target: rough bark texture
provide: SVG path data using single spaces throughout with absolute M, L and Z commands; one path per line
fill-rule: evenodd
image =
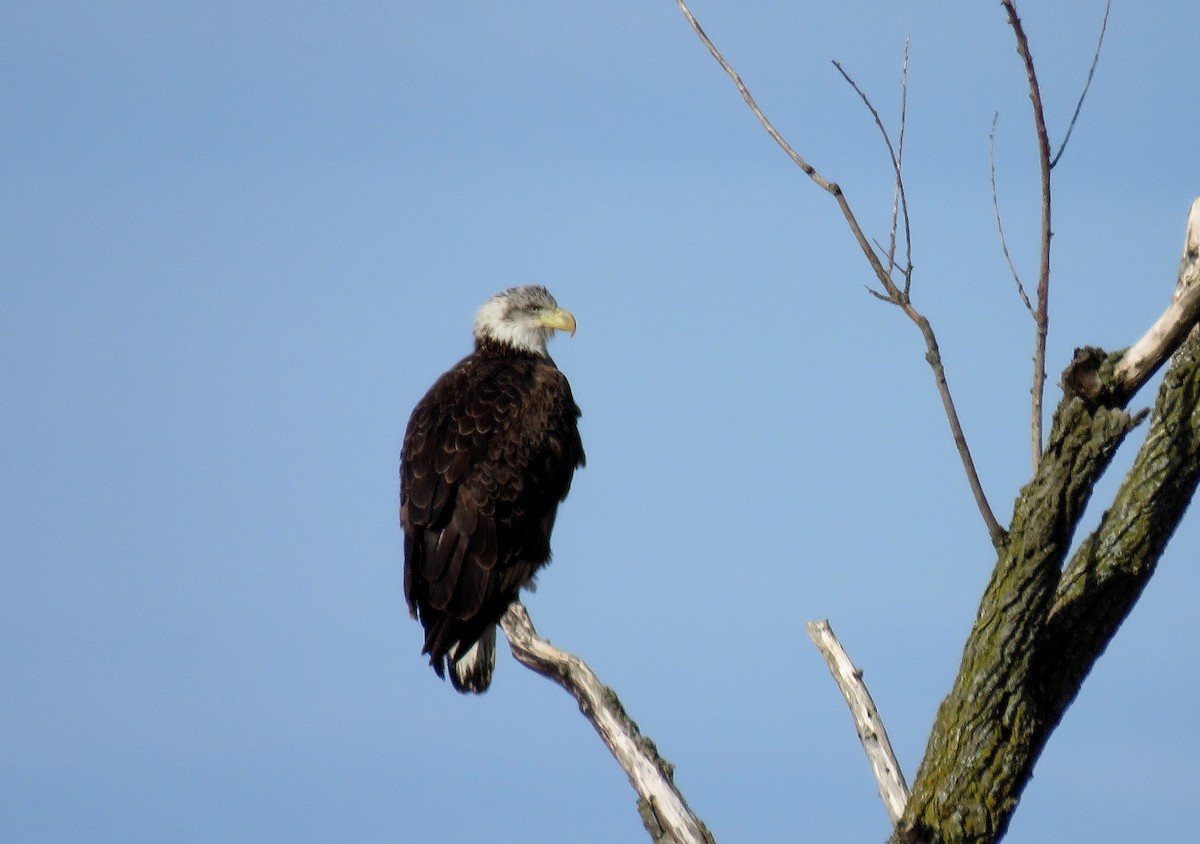
M 1033 479 L 1017 498 L 1009 536 L 984 595 L 953 690 L 941 705 L 906 811 L 893 839 L 898 842 L 992 842 L 1002 837 L 1039 754 L 1094 663 L 1133 606 L 1194 493 L 1200 476 L 1200 341 L 1194 333 L 1176 355 L 1161 388 L 1144 445 L 1108 511 L 1062 571 L 1072 536 L 1094 485 L 1124 437 L 1140 418 L 1097 402 L 1095 396 L 1107 397 L 1113 357 L 1090 351 L 1080 355 L 1064 375 L 1067 392 L 1056 413 L 1049 443 Z
M 1099 526 L 1081 544 L 1061 578 L 1038 652 L 1038 677 L 1049 712 L 1048 729 L 1057 723 L 1093 664 L 1135 603 L 1193 496 L 1200 480 L 1200 336 L 1195 331 L 1177 352 L 1159 390 L 1146 439 L 1107 512 L 1102 516 Z

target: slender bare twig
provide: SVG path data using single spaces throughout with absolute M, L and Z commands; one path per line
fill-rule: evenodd
M 1017 52 L 1023 61 L 1027 76 L 1037 138 L 1041 173 L 1041 242 L 1037 294 L 1037 307 L 1034 315 L 1036 327 L 1031 415 L 1031 451 L 1034 468 L 1040 462 L 1042 450 L 1043 399 L 1046 376 L 1045 363 L 1048 328 L 1048 307 L 1050 264 L 1051 218 L 1050 149 L 1040 89 L 1027 38 L 1013 0 L 1002 0 L 1002 5 L 1008 13 L 1008 22 L 1015 33 Z
M 898 223 L 898 216 L 902 214 L 907 248 L 907 267 L 901 272 L 905 279 L 905 290 L 907 294 L 911 280 L 911 243 L 908 225 L 909 217 L 902 168 L 902 146 L 898 148 L 893 146 L 890 136 L 877 110 L 870 99 L 838 61 L 833 59 L 832 63 L 844 79 L 859 96 L 870 113 L 882 137 L 889 155 L 895 177 L 895 191 L 889 242 L 889 246 L 886 252 L 889 274 L 895 267 L 895 252 Z M 902 102 L 906 104 L 907 48 L 906 42 L 902 88 L 904 92 Z M 900 141 L 903 141 L 903 132 L 906 121 L 906 106 L 902 104 Z
M 827 620 L 807 622 L 806 627 L 808 634 L 824 658 L 852 714 L 857 732 L 874 774 L 882 801 L 893 826 L 901 819 L 909 794 L 908 787 L 875 704 L 862 678 L 862 672 L 856 668 L 833 632 Z
M 907 201 L 901 175 L 903 167 L 904 145 L 906 134 L 907 112 L 907 89 L 910 39 L 906 39 L 903 56 L 901 83 L 901 96 L 897 150 L 897 180 L 894 192 L 892 230 L 892 247 L 889 251 L 889 261 L 893 260 L 895 247 L 896 211 L 898 205 L 903 211 L 903 228 L 906 248 L 905 277 L 904 291 L 907 296 L 910 291 L 912 268 L 912 246 Z
M 788 143 L 765 115 L 735 69 L 729 64 L 706 34 L 683 0 L 676 0 L 678 6 L 697 35 L 713 57 L 732 80 L 745 101 L 762 126 L 794 163 L 815 183 L 824 190 L 834 196 L 861 250 L 889 294 L 894 287 L 886 270 L 877 253 L 872 249 L 839 185 L 826 179 Z
M 795 164 L 816 184 L 834 197 L 859 247 L 885 292 L 871 291 L 878 297 L 898 306 L 919 329 L 926 343 L 926 359 L 932 368 L 945 413 L 971 489 L 994 546 L 1000 549 L 1006 541 L 1006 533 L 996 519 L 988 502 L 966 440 L 949 388 L 935 335 L 929 321 L 912 306 L 906 284 L 903 290 L 895 284 L 881 257 L 871 245 L 856 218 L 839 184 L 827 180 L 788 143 L 764 114 L 736 71 L 725 59 L 704 31 L 683 0 L 675 1 L 696 34 L 717 62 L 732 80 L 748 106 L 764 128 Z
M 1111 7 L 1111 0 L 1107 0 L 1103 17 L 1102 23 L 1095 50 L 1086 80 L 1062 141 L 1059 148 L 1050 163 L 1051 168 L 1056 166 L 1066 148 L 1081 111 L 1084 100 L 1089 90 L 1098 64 L 1105 35 Z
M 639 797 L 639 811 L 654 841 L 671 841 L 680 844 L 713 844 L 713 839 L 704 824 L 691 810 L 673 782 L 672 766 L 659 755 L 652 741 L 647 740 L 626 713 L 615 693 L 602 683 L 581 659 L 557 648 L 538 636 L 525 607 L 519 602 L 513 602 L 501 620 L 501 626 L 507 636 L 513 656 L 532 670 L 556 682 L 570 693 L 624 770 Z
M 998 115 L 998 111 L 994 116 L 991 129 L 989 133 L 989 144 L 988 153 L 990 172 L 991 194 L 995 219 L 1003 254 L 1016 285 L 1019 296 L 1030 314 L 1036 319 L 1036 315 L 1032 304 L 1027 294 L 1011 256 L 1008 246 L 999 206 L 996 178 L 996 170 L 994 152 L 994 145 Z

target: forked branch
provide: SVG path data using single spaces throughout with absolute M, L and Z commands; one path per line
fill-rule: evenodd
M 900 308 L 919 329 L 926 344 L 926 360 L 930 364 L 951 432 L 977 505 L 994 546 L 999 550 L 1006 542 L 1006 534 L 992 512 L 977 471 L 950 391 L 935 334 L 927 318 L 912 306 L 909 294 L 909 273 L 902 288 L 894 282 L 885 257 L 881 257 L 871 244 L 857 220 L 846 197 L 839 185 L 826 179 L 788 143 L 765 115 L 735 69 L 729 64 L 704 31 L 683 0 L 675 1 L 696 34 L 717 62 L 732 80 L 748 106 L 764 128 L 795 164 L 816 184 L 834 197 L 859 247 L 885 292 L 875 294 Z
M 1046 375 L 1045 361 L 1048 332 L 1048 310 L 1051 228 L 1051 171 L 1058 164 L 1067 146 L 1095 74 L 1101 52 L 1111 6 L 1111 0 L 1106 5 L 1096 47 L 1086 80 L 1062 141 L 1052 158 L 1040 88 L 1027 37 L 1015 6 L 1015 0 L 1002 0 L 1027 76 L 1038 147 L 1041 190 L 1041 224 L 1039 270 L 1036 290 L 1037 306 L 1032 308 L 1009 255 L 996 199 L 994 158 L 990 149 L 994 138 L 995 120 L 989 142 L 989 158 L 991 162 L 993 201 L 1003 249 L 1023 301 L 1033 316 L 1035 328 L 1034 370 L 1031 391 L 1031 451 L 1034 469 L 1041 458 L 1044 390 Z
M 901 76 L 902 97 L 900 113 L 898 143 L 894 145 L 877 109 L 866 94 L 836 59 L 832 63 L 845 80 L 859 96 L 871 115 L 887 149 L 895 178 L 894 196 L 888 248 L 886 252 L 889 273 L 896 267 L 895 256 L 898 230 L 903 229 L 906 251 L 906 260 L 901 272 L 905 280 L 904 291 L 907 296 L 910 288 L 912 267 L 912 249 L 908 207 L 903 175 L 903 147 L 906 127 L 907 101 L 908 45 L 906 41 Z

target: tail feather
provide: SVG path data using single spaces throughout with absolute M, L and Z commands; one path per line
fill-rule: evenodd
M 492 679 L 496 657 L 496 626 L 490 625 L 476 642 L 460 654 L 459 650 L 462 645 L 456 645 L 452 653 L 447 654 L 447 660 L 450 664 L 450 678 L 453 688 L 460 693 L 483 693 L 489 688 Z

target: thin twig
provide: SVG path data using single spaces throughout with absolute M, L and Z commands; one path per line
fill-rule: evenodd
M 889 134 L 877 110 L 870 99 L 844 68 L 839 61 L 833 59 L 832 63 L 844 79 L 858 95 L 870 113 L 882 137 L 889 155 L 895 178 L 895 193 L 889 242 L 889 247 L 886 252 L 889 273 L 896 267 L 894 258 L 897 232 L 898 213 L 903 212 L 906 236 L 908 231 L 908 211 L 902 171 L 902 160 L 898 151 L 893 145 Z M 903 76 L 907 76 L 907 44 L 906 46 Z M 901 128 L 905 123 L 904 111 L 902 107 L 901 120 Z M 905 273 L 907 291 L 909 284 L 909 274 Z M 911 258 L 911 244 L 909 244 L 909 258 Z
M 675 1 L 696 34 L 717 62 L 732 80 L 748 106 L 764 128 L 795 164 L 816 184 L 834 197 L 859 247 L 887 295 L 872 291 L 879 297 L 899 307 L 920 330 L 927 347 L 926 359 L 932 368 L 945 413 L 971 489 L 994 546 L 999 549 L 1006 541 L 1006 533 L 996 519 L 988 502 L 966 440 L 949 388 L 935 335 L 927 319 L 912 306 L 907 288 L 901 289 L 895 284 L 879 255 L 872 247 L 857 220 L 848 201 L 839 185 L 826 179 L 789 144 L 766 117 L 734 68 L 729 64 L 706 34 L 683 0 Z
M 990 170 L 991 195 L 995 219 L 1003 254 L 1016 285 L 1019 296 L 1030 314 L 1036 321 L 1036 315 L 1032 304 L 1027 294 L 1011 256 L 1008 246 L 999 206 L 996 178 L 996 169 L 994 151 L 996 128 L 998 117 L 998 111 L 994 115 L 991 129 L 989 133 L 989 141 L 988 154 Z
M 1061 144 L 1050 163 L 1051 168 L 1056 166 L 1066 148 L 1081 111 L 1086 96 L 1090 88 L 1098 64 L 1105 35 L 1111 7 L 1111 0 L 1107 0 L 1103 17 L 1102 23 L 1095 50 L 1085 83 Z
M 1040 462 L 1042 450 L 1042 424 L 1044 387 L 1046 378 L 1045 363 L 1048 328 L 1048 305 L 1050 264 L 1051 218 L 1050 149 L 1040 89 L 1027 38 L 1013 0 L 1002 0 L 1002 5 L 1008 13 L 1008 21 L 1015 34 L 1017 51 L 1023 61 L 1027 76 L 1037 138 L 1041 173 L 1041 242 L 1035 318 L 1036 329 L 1031 414 L 1031 449 L 1034 468 Z
M 643 736 L 637 726 L 626 713 L 615 693 L 601 682 L 583 660 L 557 648 L 538 635 L 524 606 L 518 601 L 512 604 L 500 621 L 515 658 L 532 670 L 556 682 L 575 698 L 582 712 L 596 730 L 624 770 L 638 795 L 643 820 L 655 841 L 667 840 L 681 844 L 713 844 L 712 837 L 703 823 L 692 811 L 674 784 L 671 765 L 659 756 L 654 743 Z
M 903 815 L 909 794 L 908 787 L 876 706 L 862 678 L 862 672 L 856 668 L 826 620 L 807 622 L 806 627 L 809 636 L 823 656 L 831 673 L 851 712 L 857 732 L 874 774 L 882 801 L 894 827 Z
M 904 291 L 907 296 L 910 291 L 912 268 L 912 247 L 908 208 L 902 176 L 904 145 L 906 134 L 908 72 L 910 39 L 906 38 L 903 56 L 901 84 L 901 98 L 897 147 L 897 180 L 894 192 L 892 229 L 893 233 L 893 246 L 889 258 L 894 251 L 894 234 L 896 226 L 895 212 L 898 197 L 903 214 L 903 226 L 906 250 L 905 281 Z
M 826 179 L 791 146 L 765 115 L 735 69 L 729 64 L 706 34 L 683 0 L 676 0 L 677 4 L 697 35 L 713 57 L 732 80 L 748 106 L 767 132 L 796 165 L 815 183 L 824 190 L 834 196 L 861 250 L 890 296 L 895 288 L 879 257 L 871 247 L 839 185 Z

